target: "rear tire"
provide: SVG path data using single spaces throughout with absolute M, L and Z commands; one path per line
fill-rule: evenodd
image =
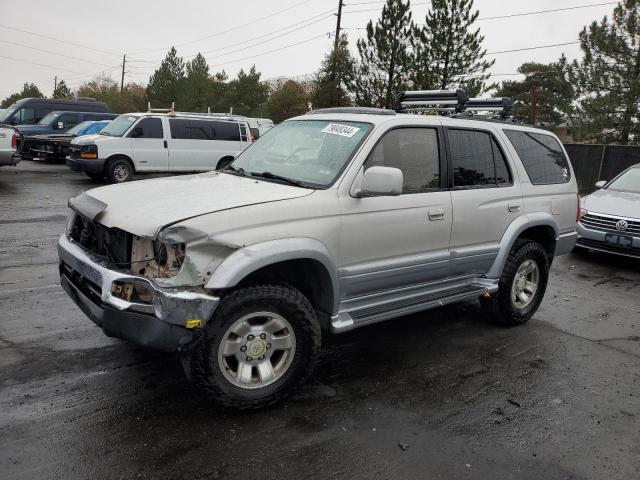
M 488 298 L 482 297 L 479 302 L 490 320 L 502 325 L 513 326 L 525 323 L 535 314 L 544 296 L 547 286 L 550 263 L 547 253 L 542 245 L 534 241 L 523 239 L 516 241 L 508 257 L 499 282 L 499 291 Z
M 304 295 L 294 288 L 286 285 L 258 285 L 239 289 L 223 297 L 212 319 L 206 324 L 204 340 L 188 353 L 183 363 L 187 377 L 209 397 L 224 408 L 238 410 L 258 409 L 278 402 L 311 374 L 320 349 L 321 333 L 314 309 Z
M 105 171 L 107 179 L 110 183 L 123 183 L 132 179 L 134 174 L 134 167 L 128 159 L 120 158 L 109 160 L 106 166 Z

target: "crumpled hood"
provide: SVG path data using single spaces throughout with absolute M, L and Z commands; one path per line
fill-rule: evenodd
M 583 208 L 591 212 L 604 214 L 608 215 L 632 218 L 640 218 L 640 194 L 637 194 L 628 192 L 614 191 L 606 189 L 600 189 L 585 197 L 583 201 Z
M 70 200 L 70 205 L 84 215 L 89 217 L 108 227 L 116 227 L 136 235 L 153 238 L 165 226 L 194 217 L 214 212 L 257 204 L 301 197 L 311 194 L 313 190 L 216 172 L 203 173 L 205 174 L 177 176 L 138 181 L 117 185 L 111 185 L 90 190 Z

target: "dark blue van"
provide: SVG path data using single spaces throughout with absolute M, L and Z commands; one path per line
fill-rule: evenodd
M 66 99 L 24 98 L 19 100 L 4 110 L 0 112 L 0 124 L 16 125 L 35 124 L 52 111 L 100 112 L 105 113 L 109 111 L 107 105 L 92 98 L 81 98 L 83 97 L 72 100 Z

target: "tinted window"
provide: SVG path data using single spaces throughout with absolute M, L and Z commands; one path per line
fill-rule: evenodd
M 190 129 L 189 120 L 177 119 L 170 119 L 169 121 L 172 139 L 190 139 Z
M 56 120 L 54 127 L 57 127 L 61 121 L 63 125 L 62 128 L 66 130 L 74 126 L 78 123 L 77 116 L 76 114 L 71 114 L 67 113 L 65 114 L 61 114 Z
M 504 130 L 507 136 L 513 145 L 525 168 L 532 184 L 538 185 L 543 184 L 565 183 L 570 180 L 570 171 L 567 159 L 558 141 L 553 136 L 542 134 L 529 132 L 509 130 Z
M 449 129 L 448 134 L 455 187 L 484 186 L 494 186 L 498 184 L 510 184 L 511 182 L 504 158 L 496 142 L 489 133 L 480 131 Z
M 369 156 L 365 164 L 365 169 L 374 166 L 382 166 L 398 168 L 402 171 L 404 180 L 403 192 L 408 193 L 419 191 L 429 188 L 439 188 L 440 171 L 438 139 L 436 130 L 431 128 L 402 128 L 389 131 L 376 146 Z
M 137 138 L 163 138 L 163 132 L 162 123 L 161 119 L 157 118 L 144 118 L 136 125 L 135 129 L 142 128 L 142 134 Z
M 235 122 L 212 122 L 214 127 L 215 135 L 215 140 L 236 141 L 241 141 L 240 135 L 239 124 Z
M 206 121 L 191 120 L 189 125 L 191 137 L 193 139 L 209 140 L 213 140 L 212 122 Z
M 14 117 L 15 123 L 20 124 L 28 124 L 35 123 L 36 118 L 35 117 L 35 108 L 32 106 L 27 106 L 19 109 L 16 113 Z
M 258 139 L 260 136 L 260 132 L 258 128 L 254 128 L 252 127 L 251 126 L 250 131 L 253 137 L 254 141 Z

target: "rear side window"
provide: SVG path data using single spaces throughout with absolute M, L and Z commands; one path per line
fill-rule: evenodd
M 162 123 L 161 119 L 157 118 L 144 118 L 138 124 L 135 128 L 142 128 L 142 135 L 137 138 L 163 138 L 163 132 Z
M 257 140 L 260 136 L 260 130 L 257 128 L 255 128 L 251 127 L 250 130 L 254 140 Z
M 439 188 L 440 182 L 440 168 L 439 151 L 437 131 L 432 128 L 399 128 L 386 133 L 370 154 L 365 164 L 365 170 L 373 166 L 382 166 L 398 168 L 403 172 L 403 193 L 417 193 L 426 189 Z
M 206 121 L 202 121 L 192 120 L 189 122 L 189 126 L 192 139 L 207 140 L 214 140 L 212 126 L 212 122 Z
M 215 137 L 216 140 L 231 141 L 241 141 L 240 133 L 239 124 L 235 122 L 212 122 L 214 127 Z
M 172 139 L 190 139 L 190 129 L 189 120 L 177 119 L 170 119 L 169 121 Z
M 491 133 L 480 131 L 456 129 L 449 129 L 448 133 L 454 181 L 454 187 L 478 187 L 507 185 L 511 184 L 511 178 L 503 155 Z
M 522 162 L 532 184 L 537 185 L 565 183 L 570 180 L 570 170 L 568 161 L 558 141 L 553 136 L 542 134 L 522 131 L 504 130 Z

